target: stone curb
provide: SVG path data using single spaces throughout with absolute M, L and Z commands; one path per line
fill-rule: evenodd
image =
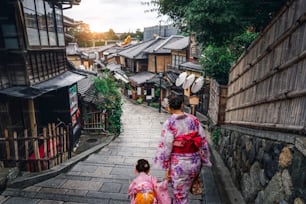
M 244 204 L 245 202 L 241 194 L 238 190 L 234 184 L 232 180 L 231 175 L 228 169 L 225 165 L 220 155 L 215 148 L 213 143 L 210 141 L 208 141 L 213 163 L 212 169 L 213 175 L 214 173 L 215 182 L 219 192 L 221 201 L 222 203 L 231 204 Z M 205 130 L 206 134 L 210 134 L 208 130 Z
M 90 155 L 100 150 L 111 143 L 117 136 L 111 135 L 110 135 L 108 139 L 103 143 L 95 146 L 79 154 L 52 168 L 48 170 L 46 170 L 42 172 L 19 177 L 7 183 L 7 187 L 10 188 L 24 188 L 54 177 L 60 174 L 61 173 L 65 172 L 78 162 L 85 159 Z

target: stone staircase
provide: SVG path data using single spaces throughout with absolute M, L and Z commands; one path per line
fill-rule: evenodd
M 9 173 L 9 168 L 0 168 L 0 192 L 4 190 L 6 186 L 7 181 Z

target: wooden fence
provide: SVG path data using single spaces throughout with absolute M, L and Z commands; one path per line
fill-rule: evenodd
M 219 85 L 215 79 L 211 79 L 210 84 L 210 91 L 209 106 L 208 115 L 211 121 L 212 125 L 215 125 L 224 123 L 225 119 L 225 111 L 227 99 L 227 86 L 221 85 Z
M 4 132 L 4 137 L 0 136 L 0 146 L 2 150 L 0 160 L 7 166 L 13 165 L 25 170 L 29 171 L 34 172 L 45 170 L 55 166 L 63 162 L 68 159 L 69 139 L 69 133 L 68 129 L 61 127 L 56 127 L 55 124 L 49 124 L 47 128 L 42 128 L 42 134 L 37 135 L 34 130 L 31 136 L 28 129 L 24 130 L 22 134 L 19 134 L 15 131 L 10 133 L 7 129 Z
M 108 122 L 107 115 L 106 111 L 99 111 L 95 112 L 87 113 L 84 118 L 84 120 L 83 129 L 89 131 L 99 131 L 106 132 L 108 129 Z
M 269 129 L 273 129 L 291 131 L 302 133 L 306 131 L 306 30 L 306 0 L 290 0 L 287 4 L 272 21 L 266 28 L 259 38 L 250 46 L 246 52 L 237 62 L 230 71 L 228 94 L 228 100 L 226 110 L 226 117 L 225 122 L 229 124 L 234 124 L 259 127 Z

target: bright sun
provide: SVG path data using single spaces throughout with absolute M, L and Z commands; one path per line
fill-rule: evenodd
M 100 20 L 100 23 L 99 21 L 96 21 L 92 22 L 88 25 L 90 25 L 90 30 L 93 32 L 106 32 L 107 29 L 104 27 L 103 28 L 103 24 Z

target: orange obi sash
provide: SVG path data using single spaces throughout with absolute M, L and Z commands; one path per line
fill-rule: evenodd
M 175 139 L 174 139 L 172 152 L 175 153 L 193 153 L 198 152 L 201 145 L 201 138 L 197 131 L 186 134 L 177 136 Z
M 152 204 L 154 203 L 154 199 L 155 197 L 154 192 L 150 191 L 151 192 L 140 192 L 136 194 L 135 199 L 135 204 Z

